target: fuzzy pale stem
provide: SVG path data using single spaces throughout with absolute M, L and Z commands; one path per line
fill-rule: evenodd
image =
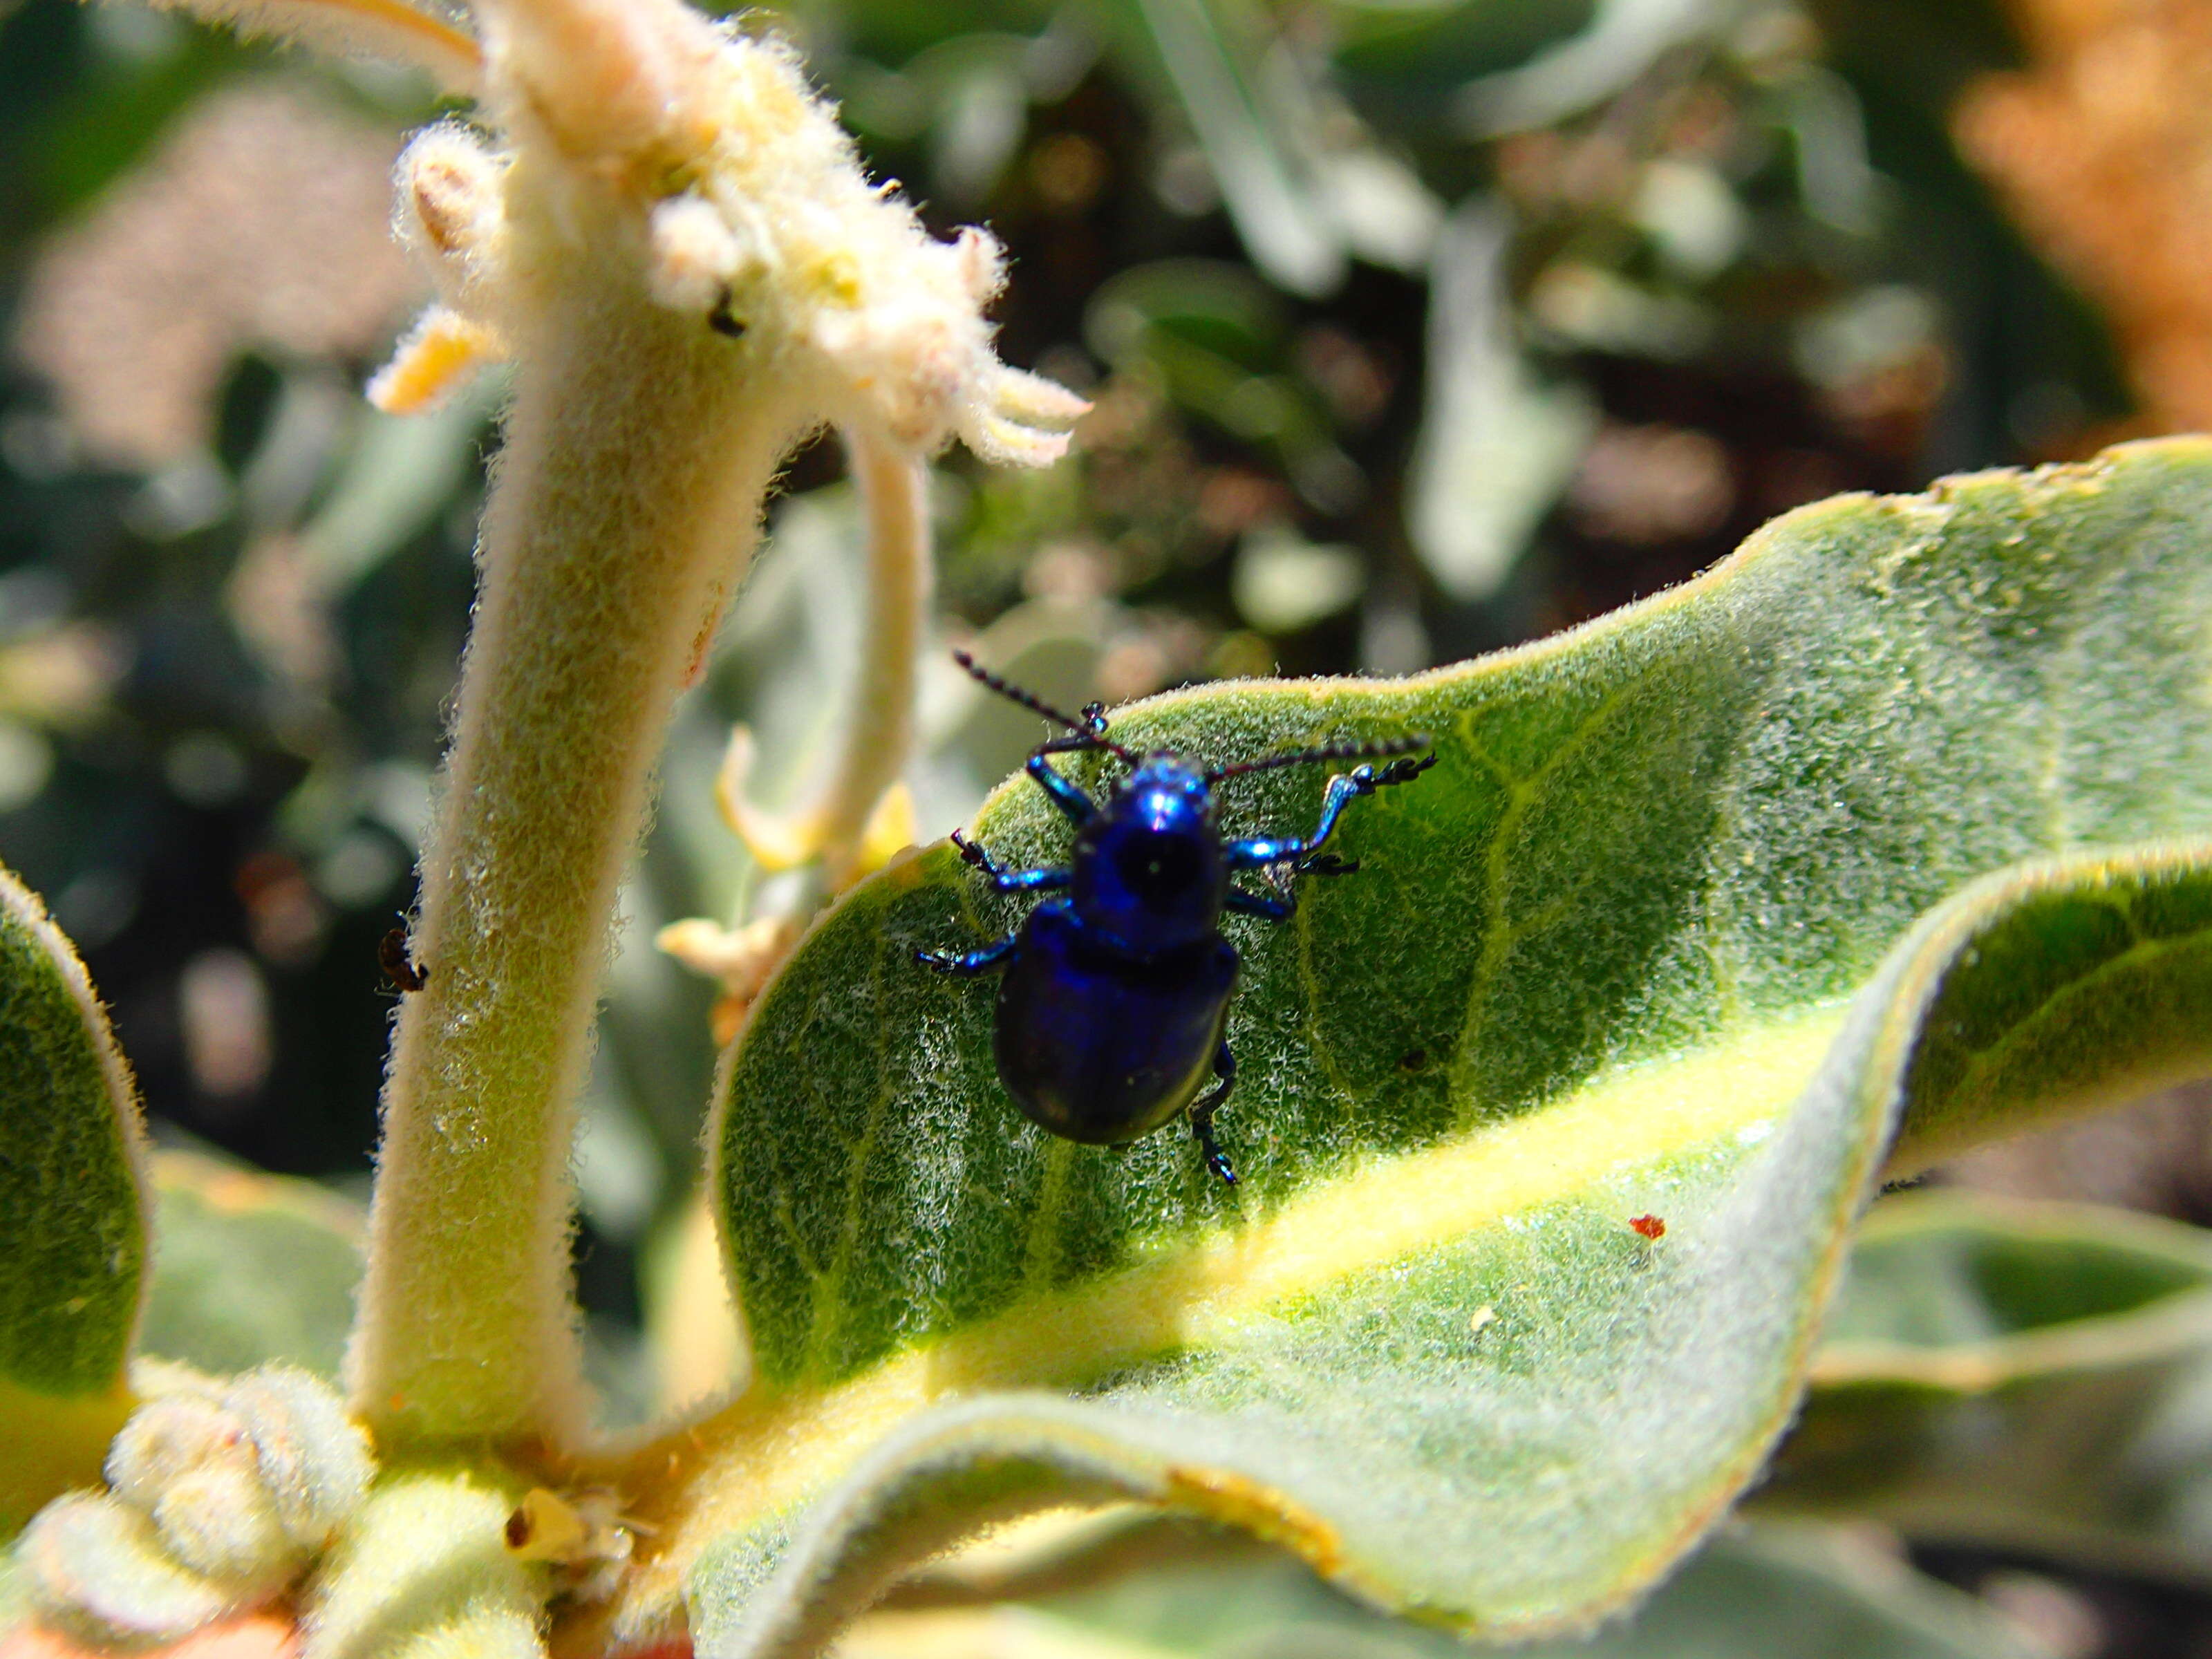
M 414 952 L 428 984 L 404 1000 L 386 1093 L 369 1269 L 348 1365 L 356 1407 L 385 1440 L 574 1435 L 585 1404 L 568 1264 L 571 1139 L 619 877 L 644 819 L 652 768 L 693 651 L 755 540 L 761 498 L 791 434 L 781 404 L 735 353 L 702 352 L 702 323 L 651 305 L 620 265 L 580 275 L 588 247 L 553 261 L 518 348 L 517 396 L 483 532 L 481 592 L 439 817 L 426 851 Z
M 914 742 L 919 656 L 927 629 L 932 578 L 927 465 L 912 452 L 863 429 L 845 434 L 852 467 L 865 509 L 868 549 L 866 603 L 855 698 L 835 781 L 822 805 L 823 829 L 821 855 L 832 891 L 848 884 L 870 817 L 903 769 Z

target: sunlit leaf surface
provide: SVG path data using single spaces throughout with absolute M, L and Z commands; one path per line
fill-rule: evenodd
M 1904 1116 L 1903 1163 L 2147 1080 L 2212 1068 L 2212 448 L 2179 441 L 2124 450 L 2081 469 L 1950 480 L 1923 497 L 1839 500 L 1790 515 L 1700 581 L 1553 641 L 1400 683 L 1227 684 L 1127 710 L 1116 735 L 1223 761 L 1336 738 L 1432 733 L 1439 764 L 1418 783 L 1355 805 L 1341 842 L 1358 876 L 1310 884 L 1294 924 L 1230 923 L 1245 970 L 1229 1030 L 1243 1072 L 1220 1128 L 1245 1184 L 1222 1189 L 1174 1126 L 1121 1153 L 1047 1139 L 1006 1103 L 990 1062 L 992 989 L 916 968 L 914 949 L 977 945 L 1018 920 L 940 847 L 885 872 L 826 917 L 764 997 L 736 1056 L 715 1134 L 718 1190 L 760 1379 L 747 1398 L 632 1471 L 665 1529 L 619 1621 L 642 1628 L 687 1584 L 696 1632 L 719 1654 L 789 1650 L 830 1630 L 900 1564 L 992 1513 L 1118 1494 L 1196 1510 L 1288 1545 L 1344 1588 L 1427 1620 L 1507 1636 L 1577 1626 L 1638 1593 L 1697 1540 L 1757 1470 L 1793 1406 L 1849 1228 Z M 1061 856 L 1067 827 L 1020 782 L 986 805 L 978 836 L 1012 863 Z M 1226 785 L 1226 829 L 1305 828 L 1324 782 L 1316 768 Z

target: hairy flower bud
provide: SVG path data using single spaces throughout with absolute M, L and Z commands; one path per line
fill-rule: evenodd
M 161 1490 L 150 1509 L 160 1538 L 171 1557 L 181 1565 L 234 1588 L 241 1601 L 259 1599 L 258 1592 L 276 1589 L 305 1564 L 305 1554 L 286 1536 L 251 1456 L 241 1462 L 222 1462 L 185 1472 Z
M 273 1364 L 228 1382 L 179 1372 L 161 1376 L 162 1391 L 133 1413 L 111 1445 L 106 1466 L 111 1492 L 69 1494 L 33 1520 L 25 1554 L 40 1606 L 57 1624 L 107 1640 L 167 1639 L 269 1599 L 296 1578 L 363 1502 L 372 1470 L 367 1438 L 326 1385 L 302 1370 Z
M 1003 254 L 993 237 L 971 227 L 949 243 L 933 240 L 896 189 L 871 183 L 831 107 L 813 95 L 787 48 L 653 3 L 615 21 L 559 4 L 517 15 L 495 48 L 496 79 L 520 77 L 532 119 L 553 119 L 562 149 L 589 160 L 573 178 L 525 170 L 525 187 L 552 196 L 522 212 L 505 199 L 519 179 L 511 162 L 456 123 L 431 128 L 415 139 L 399 164 L 398 229 L 429 266 L 441 300 L 371 391 L 385 408 L 420 408 L 473 365 L 505 351 L 552 265 L 626 246 L 635 249 L 635 281 L 654 306 L 698 319 L 694 350 L 712 372 L 747 376 L 786 408 L 791 430 L 829 421 L 926 457 L 957 435 L 992 462 L 1036 465 L 1058 458 L 1085 403 L 1059 387 L 1000 363 L 983 310 L 1003 286 Z M 580 29 L 639 58 L 613 103 L 591 92 L 605 75 L 553 48 Z M 643 95 L 672 76 L 683 95 Z M 509 222 L 535 226 L 528 238 L 510 234 Z
M 178 1564 L 167 1551 L 147 1513 L 108 1494 L 76 1492 L 52 1501 L 34 1517 L 18 1547 L 34 1604 L 46 1621 L 97 1643 L 173 1640 L 237 1608 L 231 1589 Z

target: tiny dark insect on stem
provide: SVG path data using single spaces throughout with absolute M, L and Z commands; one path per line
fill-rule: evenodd
M 747 324 L 733 313 L 732 294 L 726 288 L 714 307 L 708 314 L 707 319 L 709 327 L 716 332 L 732 339 L 741 338 L 747 332 Z
M 378 949 L 379 963 L 390 982 L 403 994 L 420 991 L 428 983 L 429 969 L 416 963 L 408 953 L 404 927 L 394 927 L 381 939 Z

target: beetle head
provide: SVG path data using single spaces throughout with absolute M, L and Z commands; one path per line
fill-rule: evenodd
M 1203 771 L 1170 753 L 1156 753 L 1144 757 L 1102 810 L 1078 835 L 1073 889 L 1073 906 L 1083 922 L 1129 950 L 1148 953 L 1181 947 L 1215 933 L 1228 886 L 1228 869 L 1214 816 L 1212 792 Z

